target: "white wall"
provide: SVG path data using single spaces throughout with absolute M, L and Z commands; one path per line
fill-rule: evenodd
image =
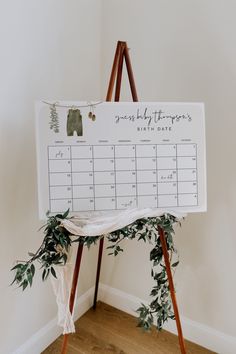
M 236 283 L 235 279 L 236 259 L 235 215 L 236 207 L 236 174 L 235 141 L 236 120 L 235 115 L 236 79 L 236 48 L 235 43 L 236 23 L 235 19 L 236 2 L 232 0 L 164 0 L 128 0 L 103 0 L 102 36 L 103 74 L 103 93 L 105 94 L 112 61 L 117 40 L 126 40 L 131 49 L 130 53 L 134 71 L 139 99 L 149 101 L 204 101 L 206 110 L 207 147 L 208 197 L 208 210 L 207 214 L 189 215 L 176 235 L 176 242 L 180 257 L 180 266 L 176 275 L 177 293 L 181 314 L 190 319 L 232 336 L 236 337 L 236 328 L 235 324 L 236 312 L 235 300 L 236 296 Z M 123 254 L 115 261 L 107 257 L 103 264 L 102 282 L 143 299 L 147 299 L 152 285 L 150 277 L 149 250 L 132 240 Z M 122 100 L 132 100 L 126 83 L 122 95 Z
M 49 282 L 42 285 L 40 278 L 35 279 L 33 288 L 22 293 L 9 286 L 13 275 L 9 271 L 13 264 L 14 260 L 27 258 L 27 252 L 36 250 L 42 239 L 42 233 L 36 232 L 40 226 L 37 211 L 37 191 L 34 122 L 34 100 L 41 98 L 85 100 L 100 99 L 100 2 L 96 0 L 72 0 L 68 1 L 48 0 L 33 1 L 1 0 L 0 5 L 0 110 L 0 159 L 1 163 L 0 180 L 0 218 L 1 222 L 0 259 L 0 354 L 8 354 L 12 352 L 56 316 L 56 309 L 54 296 Z M 80 279 L 80 293 L 84 292 L 93 285 L 95 273 L 93 269 L 94 249 L 88 257 L 84 257 L 83 268 Z
M 206 105 L 208 188 L 208 210 L 206 214 L 190 215 L 175 236 L 181 262 L 176 276 L 177 292 L 181 313 L 188 318 L 232 336 L 236 336 L 235 328 L 236 308 L 234 301 L 236 297 L 236 283 L 234 273 L 236 267 L 234 213 L 236 206 L 236 172 L 234 152 L 236 120 L 234 116 L 236 84 L 236 51 L 235 42 L 236 24 L 235 20 L 236 4 L 234 0 L 137 0 L 103 0 L 101 17 L 100 1 L 93 0 L 67 1 L 48 0 L 34 1 L 2 0 L 0 12 L 0 43 L 1 47 L 0 64 L 0 158 L 1 164 L 0 179 L 0 218 L 1 222 L 0 255 L 0 353 L 10 354 L 52 319 L 57 314 L 50 283 L 42 284 L 38 277 L 32 289 L 22 294 L 8 285 L 12 279 L 9 270 L 14 260 L 27 258 L 27 251 L 34 251 L 40 243 L 42 235 L 36 232 L 38 227 L 35 148 L 34 131 L 34 100 L 40 98 L 89 100 L 104 98 L 117 40 L 126 40 L 131 49 L 131 56 L 140 100 L 189 101 L 203 101 Z M 128 243 L 124 253 L 115 260 L 105 256 L 102 268 L 102 282 L 139 298 L 147 299 L 152 283 L 150 276 L 149 248 L 133 241 Z M 94 284 L 96 249 L 83 259 L 83 268 L 80 279 L 80 295 Z M 125 82 L 122 100 L 130 100 L 128 86 Z

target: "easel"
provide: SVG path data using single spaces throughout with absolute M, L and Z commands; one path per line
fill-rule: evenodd
M 112 101 L 112 94 L 115 82 L 116 81 L 115 95 L 114 100 L 119 102 L 120 96 L 121 83 L 124 59 L 125 60 L 133 101 L 137 102 L 138 100 L 131 63 L 129 55 L 129 50 L 126 42 L 118 41 L 113 64 L 108 89 L 106 99 L 106 101 Z M 171 296 L 175 316 L 178 334 L 179 343 L 182 354 L 186 354 L 186 352 L 181 325 L 177 303 L 176 299 L 174 286 L 169 258 L 164 231 L 161 227 L 158 226 L 158 232 L 160 236 L 166 268 Z M 71 313 L 73 312 L 75 296 L 77 286 L 80 267 L 83 249 L 83 244 L 79 243 L 75 264 L 70 297 L 69 308 Z M 104 242 L 104 236 L 100 240 L 99 247 L 97 269 L 95 288 L 93 307 L 94 311 L 96 308 L 97 298 L 101 265 Z M 61 354 L 66 354 L 66 351 L 68 339 L 68 334 L 65 334 L 63 340 L 62 349 Z

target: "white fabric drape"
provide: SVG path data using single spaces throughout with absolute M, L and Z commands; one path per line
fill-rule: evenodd
M 70 313 L 69 306 L 70 294 L 72 283 L 73 274 L 75 258 L 77 249 L 77 247 L 71 247 L 68 256 L 67 262 L 65 266 L 54 266 L 56 273 L 57 278 L 51 277 L 52 286 L 56 297 L 56 301 L 58 309 L 58 315 L 57 313 L 58 321 L 58 325 L 63 328 L 63 334 L 76 332 L 75 330 L 73 318 L 73 314 Z M 76 295 L 75 298 L 76 300 Z
M 69 219 L 62 220 L 62 225 L 70 232 L 75 235 L 86 236 L 97 236 L 107 234 L 111 232 L 122 228 L 132 223 L 138 219 L 142 218 L 153 217 L 157 217 L 165 214 L 167 212 L 159 209 L 144 208 L 146 209 L 128 209 L 121 212 L 115 212 L 99 213 L 91 215 L 87 214 L 79 214 L 72 219 L 68 220 Z M 173 215 L 178 218 L 182 218 L 183 214 L 178 213 L 169 211 L 168 213 Z

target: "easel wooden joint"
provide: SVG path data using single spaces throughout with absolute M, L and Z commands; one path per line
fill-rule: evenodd
M 112 95 L 114 87 L 115 79 L 116 81 L 115 97 L 114 99 L 116 102 L 119 101 L 120 97 L 121 84 L 123 68 L 123 63 L 125 59 L 125 61 L 131 90 L 132 97 L 134 102 L 138 102 L 138 98 L 135 84 L 133 72 L 132 68 L 129 54 L 129 50 L 126 42 L 118 41 L 116 49 L 110 78 L 106 97 L 106 101 L 111 101 L 112 99 Z
M 113 63 L 106 97 L 106 101 L 111 101 L 115 83 L 116 83 L 114 101 L 120 101 L 120 94 L 124 60 L 125 62 L 133 101 L 137 103 L 138 99 L 129 53 L 129 49 L 126 42 L 118 41 L 116 49 Z M 180 349 L 182 354 L 186 354 L 185 345 L 182 330 L 178 308 L 176 299 L 173 279 L 171 269 L 165 234 L 164 230 L 158 225 L 158 231 L 160 238 L 165 262 L 172 302 L 174 311 L 178 334 Z M 73 312 L 76 291 L 78 280 L 83 249 L 83 244 L 81 241 L 78 247 L 74 270 L 69 305 L 70 312 Z M 95 287 L 93 306 L 93 309 L 96 310 L 97 299 L 99 283 L 101 266 L 104 243 L 104 237 L 101 237 L 99 245 L 97 268 Z M 61 354 L 67 354 L 68 334 L 65 334 L 63 340 Z

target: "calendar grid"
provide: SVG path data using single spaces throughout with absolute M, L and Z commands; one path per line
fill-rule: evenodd
M 166 208 L 198 206 L 197 161 L 197 147 L 195 143 L 179 144 L 150 144 L 84 145 L 80 146 L 72 145 L 54 145 L 48 146 L 48 172 L 49 194 L 49 207 L 51 212 L 65 211 L 68 207 L 73 211 L 120 210 L 129 207 L 155 207 Z

